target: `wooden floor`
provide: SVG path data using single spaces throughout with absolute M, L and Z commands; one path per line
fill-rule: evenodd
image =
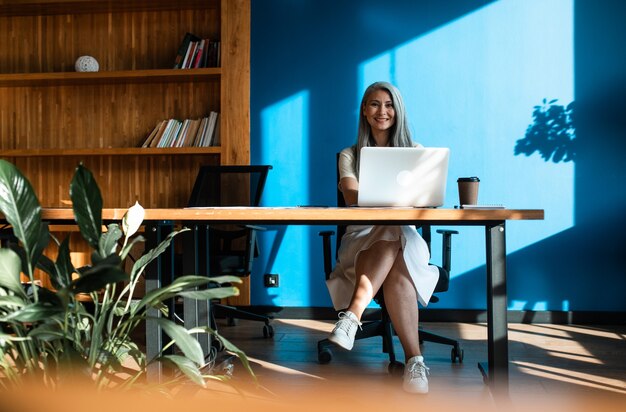
M 450 362 L 450 347 L 426 342 L 422 348 L 426 363 L 430 370 L 430 393 L 426 396 L 405 394 L 401 388 L 401 378 L 390 376 L 387 372 L 387 355 L 382 353 L 380 337 L 356 342 L 353 351 L 334 350 L 330 364 L 320 365 L 317 361 L 316 341 L 326 337 L 334 324 L 328 321 L 275 319 L 273 323 L 275 334 L 272 340 L 263 338 L 261 323 L 240 320 L 236 327 L 227 326 L 219 319 L 219 332 L 247 354 L 260 386 L 256 386 L 240 364 L 235 362 L 231 384 L 242 392 L 257 399 L 277 399 L 296 403 L 301 407 L 324 401 L 334 404 L 341 400 L 360 409 L 378 410 L 380 405 L 386 410 L 415 410 L 415 405 L 433 402 L 458 410 L 459 402 L 465 411 L 473 405 L 484 411 L 485 405 L 493 405 L 493 398 L 483 381 L 476 364 L 487 360 L 486 324 L 432 323 L 423 325 L 426 330 L 461 340 L 464 350 L 464 360 L 462 364 Z M 626 405 L 626 326 L 605 327 L 540 324 L 509 324 L 510 401 L 517 405 L 566 403 L 569 409 L 580 407 L 590 400 L 598 408 L 597 402 L 609 402 L 610 410 L 614 408 L 613 402 Z M 400 344 L 396 341 L 395 345 L 401 361 L 403 357 Z

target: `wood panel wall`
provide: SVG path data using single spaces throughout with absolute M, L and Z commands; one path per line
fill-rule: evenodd
M 0 0 L 0 156 L 14 162 L 31 181 L 44 207 L 67 207 L 69 183 L 77 163 L 82 162 L 93 172 L 102 191 L 105 207 L 128 207 L 137 200 L 146 208 L 186 206 L 199 166 L 203 164 L 250 164 L 250 0 L 108 0 Z M 189 153 L 166 149 L 158 153 L 123 152 L 117 149 L 138 147 L 159 121 L 170 118 L 199 118 L 211 111 L 220 112 L 221 148 Z M 222 65 L 214 74 L 180 78 L 166 72 L 161 77 L 131 78 L 120 71 L 145 71 L 172 68 L 181 40 L 187 31 L 202 37 L 221 40 Z M 73 72 L 76 59 L 84 54 L 97 58 L 101 72 L 112 73 L 109 77 L 94 81 L 70 76 L 68 80 L 57 81 L 55 76 Z M 50 73 L 54 76 L 33 82 L 28 77 L 35 73 Z M 249 292 L 240 295 L 238 303 L 249 304 Z M 93 153 L 64 153 L 76 149 L 94 149 Z M 2 153 L 10 150 L 23 150 L 18 154 Z

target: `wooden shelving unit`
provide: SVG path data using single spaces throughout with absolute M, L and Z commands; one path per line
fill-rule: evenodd
M 132 155 L 137 156 L 172 155 L 210 154 L 214 155 L 218 155 L 222 152 L 220 147 L 183 147 L 181 148 L 113 148 L 91 149 L 26 149 L 6 150 L 2 152 L 3 157 L 43 157 L 66 156 L 79 156 L 83 157 L 90 156 L 128 156 Z
M 0 87 L 27 87 L 65 85 L 127 83 L 175 82 L 196 82 L 214 78 L 219 78 L 221 74 L 221 68 L 203 68 L 199 69 L 188 69 L 182 70 L 164 69 L 142 70 L 103 71 L 95 72 L 69 72 L 35 73 L 0 74 Z
M 81 161 L 94 173 L 103 193 L 105 207 L 128 207 L 137 200 L 146 207 L 178 207 L 185 206 L 199 166 L 203 164 L 249 164 L 249 108 L 250 0 L 185 0 L 174 2 L 167 0 L 104 1 L 90 0 L 0 0 L 0 156 L 13 162 L 30 178 L 44 207 L 63 207 L 67 205 L 69 181 L 77 164 Z M 171 118 L 201 118 L 211 111 L 220 112 L 220 147 L 156 148 L 139 148 L 147 135 L 159 121 Z M 221 67 L 213 68 L 173 70 L 173 64 L 180 42 L 186 32 L 221 41 Z M 74 72 L 74 61 L 81 55 L 91 55 L 99 61 L 100 71 L 92 73 Z
M 69 207 L 69 184 L 77 164 L 82 162 L 93 172 L 103 194 L 104 208 L 127 208 L 138 201 L 146 208 L 169 208 L 186 206 L 199 166 L 206 164 L 250 164 L 250 0 L 0 0 L 0 157 L 15 163 L 32 183 L 43 207 Z M 220 113 L 220 147 L 164 148 L 139 148 L 150 132 L 162 119 L 204 118 L 211 110 Z M 221 66 L 216 68 L 173 70 L 174 62 L 180 44 L 186 32 L 221 41 Z M 90 249 L 73 231 L 70 235 L 70 246 L 76 267 L 89 263 Z M 94 56 L 99 63 L 100 71 L 93 73 L 76 73 L 74 67 L 76 59 L 84 55 Z M 244 289 L 237 303 L 249 303 L 249 291 Z M 56 256 L 55 250 L 47 250 L 47 255 Z

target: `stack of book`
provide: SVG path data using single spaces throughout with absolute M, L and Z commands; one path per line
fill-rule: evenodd
M 191 33 L 186 33 L 181 43 L 175 60 L 174 69 L 202 68 L 209 67 L 219 67 L 220 63 L 220 42 L 215 40 L 203 39 Z
M 219 114 L 212 111 L 209 115 L 200 119 L 187 119 L 183 120 L 171 119 L 160 121 L 156 126 L 149 134 L 141 146 L 144 148 L 151 147 L 162 148 L 185 147 L 200 147 L 219 146 Z

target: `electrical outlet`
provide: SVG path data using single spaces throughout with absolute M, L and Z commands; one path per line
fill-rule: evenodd
M 268 288 L 273 287 L 278 287 L 279 285 L 279 275 L 277 274 L 265 274 L 264 277 L 264 286 Z

